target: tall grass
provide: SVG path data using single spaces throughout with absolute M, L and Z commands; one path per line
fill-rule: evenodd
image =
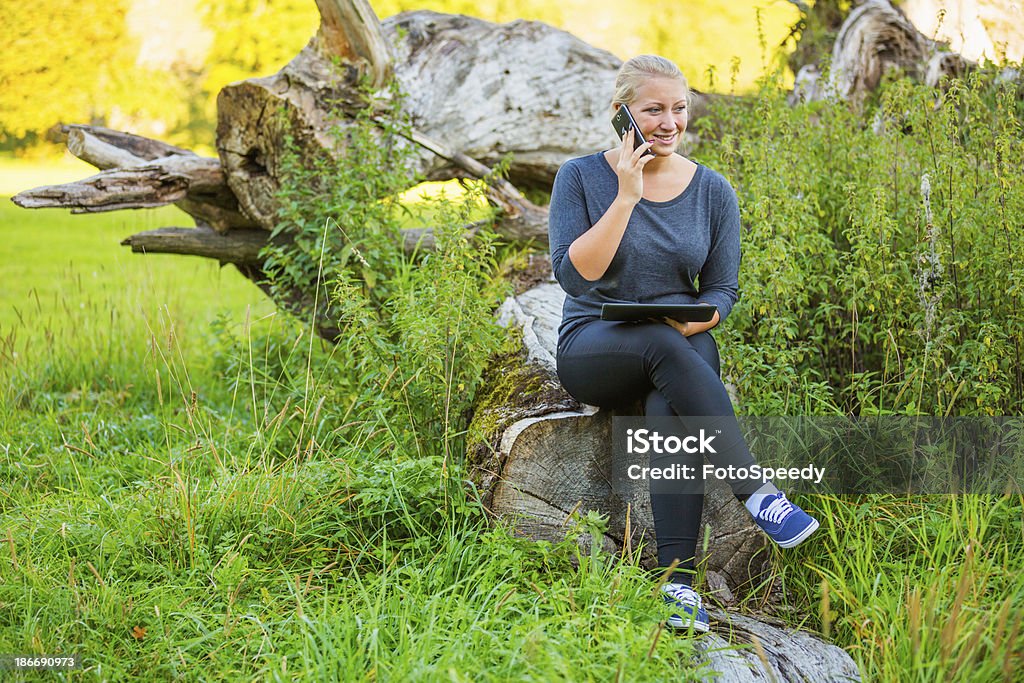
M 786 587 L 795 614 L 805 615 L 807 625 L 847 648 L 868 680 L 933 681 L 1021 681 L 1024 650 L 1021 629 L 1024 624 L 1024 581 L 1020 559 L 1024 553 L 1024 509 L 1020 495 L 1000 498 L 989 496 L 943 496 L 904 498 L 878 495 L 840 498 L 814 497 L 814 510 L 823 523 L 824 538 L 786 558 L 777 577 Z
M 683 680 L 697 680 L 691 642 L 663 637 L 648 574 L 607 556 L 579 557 L 571 525 L 564 544 L 538 544 L 513 538 L 504 528 L 490 528 L 479 506 L 464 492 L 459 458 L 430 435 L 458 444 L 461 416 L 452 415 L 448 433 L 436 421 L 466 380 L 439 366 L 390 384 L 403 369 L 391 355 L 369 360 L 309 338 L 307 327 L 275 316 L 261 321 L 222 317 L 204 329 L 167 316 L 147 317 L 145 309 L 127 306 L 111 325 L 94 324 L 91 301 L 50 323 L 51 344 L 5 368 L 0 421 L 0 520 L 0 652 L 78 653 L 85 666 L 69 679 L 438 679 L 578 679 L 581 657 L 593 679 L 649 678 L 673 669 Z M 450 314 L 448 330 L 494 324 L 471 315 L 469 302 L 451 299 L 446 310 L 418 293 L 460 258 L 467 299 L 495 276 L 495 264 L 454 240 L 433 265 L 399 279 L 410 313 Z M 420 353 L 479 338 L 468 329 L 464 336 L 416 334 L 411 318 L 395 320 L 397 334 Z M 404 392 L 423 392 L 441 387 L 438 399 L 413 408 L 421 422 L 410 422 Z M 366 372 L 365 360 L 376 362 L 379 374 Z

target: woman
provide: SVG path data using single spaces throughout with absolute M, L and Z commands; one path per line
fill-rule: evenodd
M 557 348 L 557 373 L 565 389 L 582 403 L 608 408 L 621 407 L 642 398 L 646 417 L 719 416 L 735 424 L 733 407 L 719 375 L 718 350 L 709 330 L 725 320 L 738 297 L 739 211 L 735 193 L 723 176 L 676 153 L 687 124 L 688 82 L 675 64 L 661 57 L 645 55 L 628 60 L 617 74 L 612 109 L 627 105 L 646 141 L 634 151 L 632 130 L 618 148 L 568 161 L 558 171 L 552 193 L 548 226 L 553 274 L 567 293 Z M 667 622 L 674 627 L 707 631 L 710 625 L 700 597 L 690 586 L 703 499 L 702 485 L 693 494 L 650 490 L 660 566 L 679 564 L 661 593 L 675 613 Z M 772 483 L 755 480 L 728 482 L 762 529 L 781 547 L 793 547 L 804 540 L 819 526 L 816 520 L 788 500 Z M 602 302 L 713 303 L 718 310 L 708 323 L 668 320 L 630 323 L 599 320 Z M 714 465 L 750 466 L 755 462 L 737 428 L 727 444 L 708 457 Z

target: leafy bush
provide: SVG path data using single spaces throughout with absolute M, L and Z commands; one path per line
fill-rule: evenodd
M 402 246 L 398 215 L 402 208 L 396 195 L 416 182 L 409 163 L 413 151 L 407 139 L 411 123 L 402 108 L 403 97 L 394 80 L 386 93 L 375 93 L 365 81 L 359 91 L 365 105 L 351 122 L 345 123 L 344 113 L 339 110 L 328 113 L 338 121 L 327 130 L 335 149 L 306 159 L 290 134 L 286 135 L 281 161 L 281 186 L 277 195 L 278 219 L 271 238 L 283 238 L 263 249 L 264 269 L 275 298 L 302 317 L 334 317 L 329 298 L 332 283 L 345 273 L 359 280 L 377 309 L 388 298 L 395 273 L 401 268 Z
M 733 181 L 739 195 L 745 230 L 740 302 L 723 334 L 730 335 L 723 354 L 742 395 L 742 407 L 753 414 L 807 414 L 811 413 L 965 415 L 1019 414 L 1024 406 L 1021 347 L 1024 342 L 1024 314 L 1021 304 L 1024 269 L 1018 256 L 1024 233 L 1024 163 L 1020 87 L 991 70 L 979 70 L 938 90 L 903 79 L 887 81 L 873 99 L 861 105 L 838 100 L 787 106 L 784 93 L 767 79 L 755 104 L 725 103 L 699 125 L 705 137 L 695 156 Z

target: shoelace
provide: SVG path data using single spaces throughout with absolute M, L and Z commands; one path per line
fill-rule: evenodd
M 691 588 L 681 584 L 672 584 L 674 585 L 665 584 L 668 588 L 663 590 L 665 593 L 680 603 L 686 605 L 690 605 L 699 609 L 702 605 L 701 598 L 698 593 Z
M 792 512 L 793 508 L 792 504 L 788 501 L 784 495 L 780 493 L 767 507 L 759 512 L 760 518 L 773 524 L 777 524 Z

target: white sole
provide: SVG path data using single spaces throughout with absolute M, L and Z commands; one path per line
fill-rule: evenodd
M 784 542 L 777 542 L 778 546 L 784 548 L 791 548 L 797 546 L 810 536 L 815 531 L 819 528 L 819 523 L 817 519 L 812 519 L 812 523 L 798 535 Z
M 690 624 L 684 624 L 681 619 L 677 620 L 672 618 L 669 618 L 666 623 L 671 627 L 678 630 L 687 630 L 690 628 Z M 693 626 L 693 631 L 698 632 L 705 633 L 709 631 L 709 625 L 705 625 L 694 621 Z

